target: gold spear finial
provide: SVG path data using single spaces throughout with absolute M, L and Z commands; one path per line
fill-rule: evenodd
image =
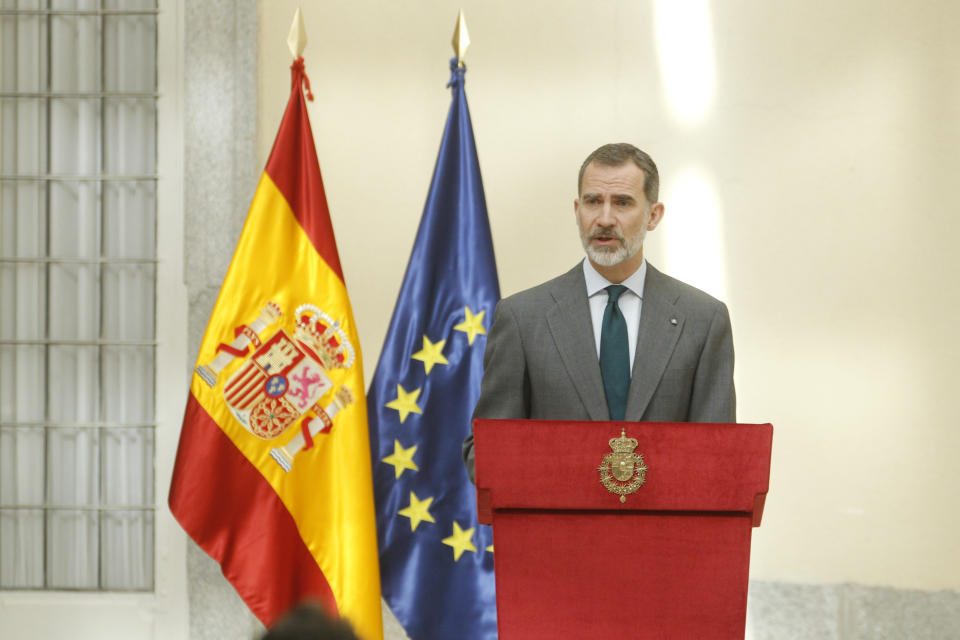
M 470 44 L 470 39 L 462 9 L 460 9 L 452 41 L 452 45 L 457 58 L 457 63 L 459 67 L 465 67 L 464 56 Z
M 307 43 L 307 39 L 301 13 L 301 9 L 298 7 L 295 13 L 287 39 L 288 46 L 295 60 L 301 57 Z

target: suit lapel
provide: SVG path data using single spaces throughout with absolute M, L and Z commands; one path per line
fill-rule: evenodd
M 557 304 L 547 313 L 547 321 L 556 347 L 583 405 L 592 420 L 609 420 L 609 416 L 600 371 L 582 268 L 582 263 L 577 266 L 559 279 L 551 292 Z
M 675 306 L 676 294 L 669 285 L 669 281 L 648 262 L 632 377 L 625 417 L 628 421 L 640 421 L 663 375 L 683 328 L 685 318 Z

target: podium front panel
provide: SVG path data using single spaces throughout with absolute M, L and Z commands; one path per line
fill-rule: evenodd
M 742 639 L 745 630 L 751 532 L 759 523 L 768 487 L 772 425 L 501 420 L 474 421 L 479 520 L 493 525 L 499 638 L 503 640 L 611 637 L 716 640 Z M 611 479 L 612 464 L 620 465 L 616 484 Z M 642 470 L 643 482 L 635 486 Z
M 476 420 L 475 425 L 476 476 L 478 490 L 489 493 L 491 508 L 570 509 L 652 510 L 730 512 L 752 513 L 767 491 L 772 433 L 771 425 L 513 420 Z M 643 486 L 622 502 L 602 486 L 598 468 L 606 455 L 612 452 L 609 440 L 620 437 L 622 431 L 637 442 L 636 450 L 648 468 Z
M 523 511 L 497 511 L 494 516 L 494 536 L 499 640 L 623 637 L 642 639 L 695 638 L 699 640 L 743 639 L 745 625 L 751 528 L 750 518 L 705 515 L 641 514 Z

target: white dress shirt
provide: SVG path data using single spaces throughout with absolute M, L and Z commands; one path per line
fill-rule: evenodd
M 644 258 L 639 268 L 621 283 L 627 288 L 619 298 L 618 305 L 625 319 L 628 337 L 628 347 L 630 359 L 630 369 L 632 373 L 637 341 L 638 330 L 642 307 L 642 301 L 646 270 L 646 262 Z M 605 309 L 609 296 L 605 288 L 612 284 L 595 269 L 586 257 L 583 262 L 583 267 L 592 322 L 597 355 L 599 360 L 602 323 Z

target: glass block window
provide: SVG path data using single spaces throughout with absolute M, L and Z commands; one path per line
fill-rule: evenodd
M 154 582 L 154 513 L 156 214 L 157 9 L 155 0 L 0 0 L 0 407 L 0 589 L 152 590 Z

